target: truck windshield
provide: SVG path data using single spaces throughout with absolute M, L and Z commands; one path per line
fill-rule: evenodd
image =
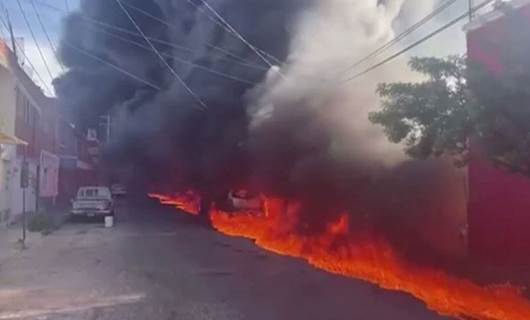
M 82 199 L 108 199 L 110 195 L 109 191 L 107 189 L 103 188 L 88 188 L 84 189 L 79 190 L 77 198 Z

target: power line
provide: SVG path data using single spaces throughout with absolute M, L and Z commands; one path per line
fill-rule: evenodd
M 223 23 L 232 33 L 248 47 L 261 59 L 270 67 L 273 67 L 273 64 L 255 47 L 249 42 L 225 19 L 212 7 L 209 4 L 206 0 L 200 0 L 206 7 L 209 11 L 213 13 L 217 19 Z
M 236 33 L 220 21 L 214 16 L 213 16 L 206 10 L 191 0 L 186 0 L 189 4 L 193 6 L 199 11 L 205 14 L 207 18 L 215 24 L 219 26 L 223 29 L 229 34 L 236 38 L 237 39 L 239 39 Z M 253 45 L 254 48 L 260 51 L 260 52 L 268 57 L 272 60 L 279 64 L 283 63 L 277 58 L 273 55 L 269 53 L 264 50 L 257 47 Z
M 143 39 L 143 36 L 137 32 L 111 24 L 95 19 L 87 17 L 82 18 L 88 21 L 103 28 L 110 29 L 126 34 Z M 174 49 L 177 49 L 193 53 L 198 52 L 196 50 L 164 40 L 156 38 L 150 37 L 146 37 L 152 42 L 166 45 Z M 258 70 L 267 70 L 267 68 L 259 65 L 249 63 L 242 61 L 243 59 L 236 56 L 230 53 L 233 57 L 237 57 L 237 59 L 228 59 L 225 57 L 219 57 L 219 58 L 230 61 L 236 64 Z M 225 49 L 217 47 L 218 52 Z M 222 51 L 226 53 L 228 52 Z
M 147 37 L 143 31 L 134 19 L 123 5 L 121 0 L 116 0 L 117 3 L 138 31 L 153 50 L 156 53 L 160 60 L 170 71 L 186 90 L 204 109 L 208 109 L 207 105 L 203 102 L 201 98 L 192 90 L 180 76 L 169 64 L 154 45 Z
M 64 13 L 67 12 L 62 8 L 60 8 L 56 6 L 50 4 L 44 1 L 40 0 L 35 0 L 36 3 L 42 6 L 52 10 Z
M 26 24 L 30 32 L 30 34 L 35 44 L 39 54 L 50 77 L 53 83 L 54 78 L 45 56 L 42 50 L 33 30 L 23 7 L 20 1 L 21 0 L 16 0 L 21 13 Z
M 465 13 L 454 19 L 448 23 L 437 29 L 421 39 L 403 49 L 389 57 L 378 63 L 368 68 L 363 71 L 356 74 L 342 82 L 342 84 L 349 82 L 358 78 L 370 72 L 391 61 L 405 53 L 415 47 L 423 43 L 452 26 L 469 16 L 469 12 L 466 11 Z M 486 6 L 496 0 L 485 0 L 480 4 L 470 10 L 472 14 L 477 11 Z
M 360 59 L 351 65 L 343 72 L 340 74 L 344 74 L 362 64 L 370 59 L 378 56 L 397 43 L 420 28 L 422 26 L 444 11 L 446 9 L 455 3 L 458 0 L 448 0 L 441 5 L 432 12 L 410 27 L 400 34 L 381 46 L 376 49 L 366 56 Z
M 133 79 L 145 84 L 150 87 L 156 90 L 161 90 L 161 88 L 154 84 L 122 68 L 111 62 L 99 57 L 96 55 L 91 53 L 84 49 L 78 47 L 66 41 L 63 41 L 63 44 L 77 51 L 82 54 L 91 58 Z M 22 52 L 23 56 L 39 79 L 48 91 L 51 92 L 33 64 L 32 65 L 31 61 L 24 52 L 25 51 L 19 49 L 19 51 Z M 4 28 L 7 28 L 6 22 L 2 18 L 2 23 L 4 24 Z
M 135 75 L 120 67 L 93 54 L 70 43 L 67 43 L 63 41 L 65 45 L 75 50 L 124 74 L 136 80 L 145 84 L 154 89 L 160 90 L 160 88 L 152 83 Z M 253 82 L 218 71 L 192 62 L 184 59 L 167 54 L 164 55 L 167 57 L 172 58 L 184 64 L 187 64 L 210 73 L 229 79 L 247 84 L 254 85 Z M 101 22 L 90 18 L 86 18 L 96 24 L 115 29 L 119 31 L 141 37 L 143 35 L 131 31 L 127 29 Z M 152 49 L 137 42 L 107 31 L 102 31 L 112 36 L 147 50 L 152 51 Z M 150 38 L 151 40 L 173 46 L 174 44 L 163 40 Z M 237 63 L 261 69 L 265 69 L 266 68 L 241 63 L 236 61 L 232 61 L 233 63 Z M 38 0 L 27 0 L 32 2 L 32 6 L 36 3 L 42 5 L 46 4 Z M 64 11 L 57 7 L 49 5 L 52 10 L 64 12 Z M 192 49 L 175 45 L 179 48 L 187 49 L 187 50 L 192 51 Z M 55 50 L 50 38 L 48 38 L 51 47 Z M 47 33 L 44 28 L 43 31 Z
M 263 50 L 256 47 L 255 48 L 268 57 L 279 65 L 283 63 L 282 61 L 281 61 L 277 58 L 271 54 Z
M 56 47 L 53 43 L 48 33 L 42 20 L 39 12 L 35 4 L 34 0 L 30 0 L 30 2 L 43 32 L 58 62 L 63 72 L 65 71 L 65 69 L 63 65 L 59 60 L 59 58 Z
M 193 66 L 210 73 L 229 79 L 251 85 L 255 85 L 256 83 L 234 76 L 221 72 L 193 62 L 188 60 L 182 59 L 170 54 L 160 53 L 165 57 L 171 58 L 176 60 L 179 62 Z M 107 34 L 112 37 L 119 39 L 121 41 L 131 44 L 148 51 L 153 52 L 151 48 L 135 41 L 126 38 L 108 31 L 100 31 Z
M 9 37 L 5 32 L 6 31 L 7 31 L 8 34 L 9 32 L 9 31 L 4 29 L 3 25 L 1 25 L 0 26 L 2 26 L 2 29 L 0 29 L 0 33 L 1 33 L 4 40 L 4 43 L 7 45 Z M 0 4 L 2 4 L 1 1 Z
M 63 41 L 63 44 L 75 50 L 80 53 L 93 59 L 121 73 L 150 87 L 160 92 L 161 88 L 154 84 L 128 71 L 120 67 L 113 63 L 101 58 L 96 55 L 91 53 L 88 51 L 70 43 L 66 41 Z
M 21 53 L 25 60 L 33 71 L 39 80 L 40 80 L 41 84 L 48 93 L 52 94 L 53 92 L 48 86 L 40 74 L 24 51 L 17 42 L 14 42 L 15 47 L 18 48 L 18 52 Z M 2 16 L 0 14 L 0 20 L 6 30 L 10 30 L 8 24 Z M 13 50 L 17 50 L 14 47 Z M 6 11 L 7 13 L 7 9 L 6 7 Z
M 228 57 L 218 57 L 227 61 L 229 56 L 232 62 L 239 65 L 258 70 L 267 70 L 268 68 L 255 64 L 249 63 L 243 58 L 225 49 L 208 43 L 206 43 L 207 46 L 222 53 L 226 54 Z M 142 38 L 142 35 L 137 32 L 98 20 L 87 16 L 88 15 L 80 14 L 83 19 L 101 27 L 111 29 L 137 37 Z M 188 47 L 180 45 L 164 40 L 151 37 L 147 37 L 151 41 L 169 46 L 173 48 L 193 53 L 198 51 Z M 25 0 L 28 1 L 35 1 L 38 5 L 45 6 L 48 8 L 58 12 L 64 13 L 65 10 L 55 6 L 47 4 L 41 0 Z M 141 12 L 159 20 L 163 20 L 151 14 L 144 10 L 127 3 L 122 3 L 126 6 L 136 11 Z M 278 60 L 268 53 L 267 55 L 276 60 Z M 164 23 L 175 28 L 178 28 L 169 24 L 164 21 Z
M 172 29 L 179 30 L 177 26 L 167 22 L 163 19 L 152 14 L 142 9 L 128 3 L 124 2 L 123 5 L 128 7 L 162 24 Z M 233 53 L 221 47 L 208 43 L 206 43 L 206 47 L 207 46 L 213 49 L 221 52 L 247 65 L 253 66 L 254 65 L 247 64 L 245 59 L 236 55 Z M 257 66 L 257 68 L 265 69 L 263 67 Z
M 102 22 L 97 20 L 91 19 L 93 23 L 101 27 L 103 27 L 97 31 L 122 39 L 124 41 L 138 43 L 122 36 L 108 30 L 108 29 L 115 30 L 119 32 L 138 37 L 142 38 L 142 36 L 136 32 L 131 31 L 123 28 Z M 194 53 L 197 51 L 190 48 L 175 44 L 171 42 L 155 38 L 148 37 L 151 41 L 162 44 L 166 45 L 175 49 L 178 49 L 192 53 Z M 267 70 L 267 68 L 260 66 L 246 63 L 231 59 L 227 59 L 224 57 L 218 57 L 221 59 L 229 61 L 232 63 L 240 65 L 246 67 L 258 70 Z

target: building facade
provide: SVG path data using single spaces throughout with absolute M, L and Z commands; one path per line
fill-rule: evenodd
M 470 194 L 468 206 L 469 226 L 469 246 L 470 254 L 477 259 L 490 261 L 495 263 L 526 264 L 530 263 L 530 178 L 495 166 L 486 157 L 479 143 L 472 143 L 469 167 L 469 178 Z M 530 22 L 530 0 L 513 0 L 494 11 L 478 17 L 466 27 L 468 43 L 468 56 L 471 61 L 485 67 L 490 76 L 495 77 L 503 74 L 505 67 L 502 51 L 513 50 L 502 45 L 502 41 L 515 33 L 528 31 L 514 28 L 512 22 L 513 14 Z M 529 106 L 521 105 L 522 109 Z M 530 105 L 530 101 L 525 102 Z
M 45 96 L 42 90 L 31 79 L 19 65 L 15 56 L 5 43 L 0 41 L 0 98 L 1 132 L 9 136 L 15 137 L 27 143 L 26 145 L 2 145 L 0 176 L 0 210 L 3 222 L 15 219 L 24 211 L 29 212 L 35 212 L 39 210 L 39 206 L 44 206 L 53 203 L 58 194 L 59 166 L 60 160 L 57 154 L 58 148 L 58 113 L 56 99 Z M 21 183 L 26 173 L 28 178 L 27 183 Z
M 15 137 L 16 101 L 13 93 L 16 85 L 15 79 L 10 72 L 9 50 L 6 44 L 0 41 L 0 129 L 0 133 L 10 138 Z M 15 177 L 14 168 L 14 164 L 16 156 L 16 147 L 11 144 L 2 144 L 0 147 L 0 224 L 9 220 L 12 215 L 12 189 L 15 182 L 13 180 Z

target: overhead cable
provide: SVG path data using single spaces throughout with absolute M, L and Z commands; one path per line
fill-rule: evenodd
M 35 14 L 43 32 L 44 33 L 49 45 L 53 52 L 63 72 L 65 71 L 65 69 L 62 63 L 60 62 L 58 54 L 56 47 L 52 41 L 48 32 L 43 22 L 40 14 L 35 4 L 34 0 L 30 0 L 32 6 Z
M 46 58 L 38 41 L 31 25 L 23 7 L 20 1 L 21 0 L 16 0 L 21 13 L 32 38 L 36 46 L 38 52 L 51 79 L 53 81 L 55 77 L 52 73 Z
M 171 54 L 161 53 L 164 57 L 174 59 L 181 63 L 193 66 L 197 68 L 216 75 L 229 79 L 247 84 L 254 85 L 256 83 L 228 74 L 207 67 L 193 62 L 185 59 L 180 58 Z M 154 52 L 150 47 L 132 40 L 126 38 L 108 31 L 100 31 L 104 32 L 110 36 L 143 49 L 147 51 Z
M 188 3 L 193 6 L 200 12 L 204 13 L 208 19 L 226 31 L 226 32 L 234 37 L 239 40 L 238 34 L 234 31 L 236 30 L 231 29 L 221 21 L 214 15 L 213 17 L 208 10 L 206 10 L 197 4 L 192 0 L 187 0 Z M 264 50 L 252 45 L 255 49 L 259 50 L 260 52 L 268 57 L 272 60 L 279 64 L 283 63 L 277 58 L 273 55 L 269 53 Z
M 24 62 L 25 60 L 29 65 L 33 72 L 37 77 L 41 84 L 48 93 L 53 94 L 53 92 L 46 83 L 43 79 L 43 78 L 38 71 L 24 51 L 16 41 L 15 40 L 14 44 L 17 49 L 17 53 L 21 53 L 24 58 Z M 0 20 L 2 24 L 9 34 L 9 26 L 5 19 L 0 15 Z
M 153 44 L 147 37 L 144 32 L 135 20 L 124 6 L 121 0 L 115 0 L 116 2 L 131 22 L 144 39 L 149 45 L 157 55 L 160 60 L 168 69 L 186 90 L 197 102 L 203 109 L 208 109 L 207 105 L 204 102 L 186 83 L 182 78 L 173 68 L 160 53 L 156 47 Z
M 125 75 L 146 85 L 156 90 L 160 91 L 161 89 L 160 87 L 147 80 L 144 79 L 128 71 L 121 67 L 94 54 L 71 43 L 63 40 L 63 44 L 70 48 L 71 48 L 78 52 L 111 68 Z
M 261 59 L 270 67 L 274 66 L 264 54 L 263 54 L 247 40 L 225 19 L 205 0 L 200 0 L 208 10 L 214 14 L 216 18 L 220 21 L 241 41 L 249 48 Z
M 233 58 L 229 60 L 239 65 L 258 70 L 267 70 L 268 68 L 257 64 L 248 62 L 245 58 L 239 56 L 221 47 L 206 43 L 205 45 L 213 49 L 226 55 L 226 57 L 218 57 L 221 59 Z M 112 29 L 116 31 L 124 33 L 141 38 L 143 38 L 142 35 L 137 32 L 108 23 L 95 19 L 84 14 L 80 14 L 81 18 L 87 21 L 104 28 Z M 166 45 L 173 48 L 189 52 L 197 52 L 197 50 L 168 41 L 152 37 L 147 38 L 153 42 L 154 42 Z M 47 4 L 41 0 L 33 0 L 39 5 L 44 6 L 57 12 L 65 13 L 65 10 L 55 6 Z M 123 2 L 124 5 L 134 10 L 148 14 L 151 18 L 159 20 L 164 20 L 151 14 L 144 10 L 127 3 Z M 276 61 L 278 60 L 271 55 L 267 53 L 265 53 Z
M 430 39 L 436 35 L 444 31 L 469 16 L 469 12 L 467 11 L 465 13 L 452 20 L 448 23 L 430 33 L 426 36 L 417 41 L 403 49 L 380 62 L 350 77 L 342 82 L 340 83 L 344 84 L 360 77 L 384 65 L 405 53 Z M 480 4 L 474 7 L 470 11 L 472 14 L 479 10 L 496 0 L 485 0 Z
M 180 28 L 168 22 L 162 18 L 156 16 L 142 9 L 128 3 L 123 2 L 124 6 L 126 6 L 152 19 L 153 20 L 158 22 L 168 27 L 176 30 Z M 205 45 L 213 49 L 221 52 L 231 57 L 244 63 L 247 61 L 244 58 L 240 57 L 229 51 L 221 47 L 208 43 Z M 259 67 L 257 68 L 263 68 L 261 67 L 257 66 Z
M 399 42 L 423 26 L 456 2 L 458 0 L 450 0 L 446 1 L 432 12 L 410 27 L 392 39 L 376 49 L 364 57 L 358 60 L 347 68 L 347 69 L 340 74 L 344 74 L 353 69 L 354 69 L 365 62 L 380 55 Z

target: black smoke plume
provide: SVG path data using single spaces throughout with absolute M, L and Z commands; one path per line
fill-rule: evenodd
M 116 122 L 108 150 L 108 161 L 127 168 L 136 185 L 144 186 L 145 191 L 172 192 L 195 189 L 212 199 L 224 197 L 231 188 L 246 188 L 301 201 L 304 207 L 303 230 L 311 231 L 325 227 L 325 221 L 347 211 L 362 214 L 395 210 L 400 205 L 389 201 L 382 205 L 380 199 L 413 199 L 402 195 L 396 196 L 396 190 L 407 190 L 407 180 L 394 173 L 403 183 L 391 189 L 384 186 L 403 158 L 398 148 L 388 144 L 380 130 L 369 125 L 366 114 L 378 104 L 374 92 L 378 76 L 390 77 L 406 73 L 402 67 L 383 68 L 364 81 L 350 86 L 336 85 L 341 70 L 348 66 L 354 57 L 361 57 L 371 48 L 392 36 L 392 22 L 399 14 L 402 1 L 314 0 L 220 0 L 207 2 L 254 46 L 254 51 L 228 31 L 212 14 L 201 0 L 121 0 L 128 11 L 173 69 L 207 106 L 204 110 L 153 51 L 114 0 L 83 0 L 79 11 L 66 19 L 60 54 L 69 71 L 55 83 L 61 102 L 75 117 L 80 127 L 96 126 L 102 113 L 112 112 Z M 115 66 L 131 74 L 126 75 L 117 71 Z
M 230 33 L 216 20 L 201 1 L 141 0 L 122 1 L 125 7 L 157 49 L 186 83 L 209 108 L 204 111 L 151 49 L 116 2 L 105 0 L 81 1 L 80 10 L 67 18 L 60 53 L 62 61 L 70 70 L 54 83 L 63 104 L 74 116 L 81 127 L 96 127 L 100 115 L 112 111 L 118 115 L 116 132 L 109 149 L 111 160 L 136 168 L 135 174 L 141 172 L 143 182 L 152 186 L 178 188 L 225 188 L 242 182 L 248 177 L 249 165 L 247 145 L 249 117 L 244 99 L 245 93 L 264 78 L 269 67 L 251 49 Z M 286 59 L 290 42 L 290 29 L 298 13 L 310 4 L 309 0 L 233 1 L 212 1 L 212 6 L 257 48 L 266 48 L 268 60 L 280 63 Z M 102 61 L 109 62 L 145 81 L 135 80 Z M 205 67 L 240 80 L 236 81 L 204 70 Z

